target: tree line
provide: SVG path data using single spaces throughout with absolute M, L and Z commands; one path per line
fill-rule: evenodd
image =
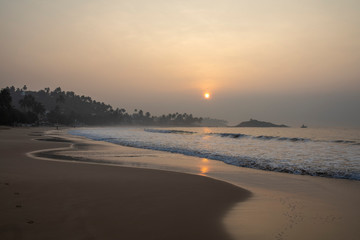
M 8 125 L 12 126 L 21 124 L 42 125 L 53 125 L 57 124 L 78 126 L 81 125 L 148 125 L 183 126 L 196 126 L 200 124 L 202 119 L 186 113 L 176 113 L 158 116 L 152 116 L 150 112 L 145 112 L 136 108 L 132 114 L 128 113 L 124 108 L 118 108 L 114 109 L 111 105 L 97 101 L 88 96 L 78 95 L 71 91 L 62 91 L 61 87 L 55 88 L 52 92 L 49 87 L 38 91 L 28 91 L 26 84 L 21 88 L 15 88 L 14 86 L 3 88 L 0 93 L 0 125 Z

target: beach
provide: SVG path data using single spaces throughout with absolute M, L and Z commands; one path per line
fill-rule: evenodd
M 235 204 L 251 196 L 249 192 L 230 184 L 205 177 L 165 171 L 123 167 L 106 166 L 95 164 L 78 164 L 69 162 L 49 161 L 44 161 L 28 157 L 26 153 L 42 149 L 69 148 L 70 142 L 63 141 L 46 141 L 46 137 L 42 136 L 43 131 L 48 129 L 27 128 L 1 129 L 0 134 L 1 159 L 0 164 L 0 239 L 231 239 L 222 225 L 222 219 L 225 214 Z
M 125 147 L 67 135 L 65 131 L 57 131 L 46 128 L 14 128 L 0 130 L 0 146 L 2 154 L 0 164 L 0 239 L 192 239 L 333 239 L 357 239 L 360 234 L 359 226 L 360 222 L 360 181 L 335 179 L 270 172 L 233 166 L 217 161 L 150 150 Z M 112 164 L 114 157 L 118 161 L 116 165 Z

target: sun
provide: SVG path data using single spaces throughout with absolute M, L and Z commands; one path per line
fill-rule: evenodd
M 210 93 L 206 92 L 204 95 L 205 100 L 206 99 L 210 99 Z

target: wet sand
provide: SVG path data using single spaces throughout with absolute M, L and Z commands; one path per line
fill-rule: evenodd
M 20 128 L 10 129 L 2 128 L 0 132 L 0 239 L 187 239 L 232 239 L 223 225 L 222 220 L 226 213 L 236 204 L 250 197 L 250 192 L 228 183 L 201 176 L 165 171 L 94 164 L 80 164 L 75 162 L 53 161 L 44 161 L 29 157 L 27 153 L 45 149 L 68 148 L 71 142 L 43 136 L 44 128 Z M 52 155 L 48 152 L 46 156 L 61 160 L 71 160 Z
M 125 166 L 152 169 L 158 169 L 206 176 L 228 182 L 251 191 L 252 195 L 249 200 L 235 205 L 227 214 L 224 219 L 224 225 L 234 239 L 259 240 L 268 239 L 315 240 L 322 239 L 331 240 L 346 239 L 357 240 L 360 235 L 360 194 L 360 181 L 288 174 L 232 166 L 219 161 L 158 151 L 125 147 L 100 141 L 94 141 L 80 137 L 70 136 L 61 132 L 48 132 L 49 137 L 70 139 L 74 141 L 80 140 L 82 144 L 74 144 L 72 148 L 68 149 L 38 152 L 34 154 L 48 154 L 61 156 L 63 160 L 78 161 L 89 160 L 109 164 L 119 164 Z

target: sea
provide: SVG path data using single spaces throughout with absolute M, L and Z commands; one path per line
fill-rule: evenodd
M 220 127 L 102 127 L 95 128 L 82 128 L 70 130 L 69 134 L 81 136 L 98 141 L 103 141 L 124 146 L 162 151 L 215 160 L 237 167 L 247 168 L 301 175 L 319 176 L 323 177 L 356 180 L 360 180 L 360 129 L 338 128 L 242 128 Z

